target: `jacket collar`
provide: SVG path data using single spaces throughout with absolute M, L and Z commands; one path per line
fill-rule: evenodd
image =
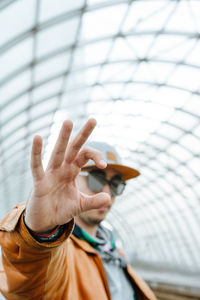
M 84 240 L 78 238 L 72 234 L 71 235 L 70 237 L 76 245 L 81 248 L 86 252 L 94 255 L 98 255 L 96 251 L 89 243 Z

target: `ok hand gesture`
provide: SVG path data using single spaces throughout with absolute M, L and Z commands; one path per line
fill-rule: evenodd
M 107 206 L 110 201 L 110 196 L 106 193 L 99 193 L 93 196 L 91 196 L 84 194 L 79 191 L 76 183 L 76 179 L 81 169 L 89 159 L 93 160 L 98 168 L 106 168 L 106 163 L 100 151 L 87 147 L 80 149 L 84 144 L 92 132 L 96 125 L 95 119 L 89 119 L 88 121 L 73 140 L 69 141 L 73 125 L 71 121 L 65 121 L 62 126 L 56 143 L 52 153 L 46 170 L 44 171 L 42 163 L 42 140 L 40 136 L 35 136 L 32 147 L 31 163 L 31 167 L 34 184 L 32 194 L 27 204 L 26 211 L 25 222 L 30 229 L 37 232 L 44 232 L 53 229 L 55 226 L 64 224 L 70 221 L 75 216 L 79 215 L 81 212 L 105 206 Z

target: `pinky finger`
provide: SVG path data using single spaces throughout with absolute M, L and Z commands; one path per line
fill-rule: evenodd
M 44 172 L 42 164 L 42 155 L 41 157 L 42 149 L 42 138 L 39 136 L 35 136 L 33 140 L 32 148 L 31 159 L 31 169 L 34 180 L 34 181 L 38 181 L 39 180 L 44 176 Z

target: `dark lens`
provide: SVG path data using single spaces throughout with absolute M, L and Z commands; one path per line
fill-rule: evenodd
M 95 192 L 99 192 L 102 191 L 106 183 L 106 176 L 104 172 L 99 170 L 96 170 L 89 172 L 88 179 L 88 186 L 91 190 Z
M 116 176 L 112 178 L 110 184 L 110 186 L 112 194 L 116 196 L 117 195 L 121 195 L 123 192 L 125 188 L 126 184 L 119 176 Z

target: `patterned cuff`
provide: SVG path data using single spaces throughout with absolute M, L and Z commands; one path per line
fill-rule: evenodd
M 65 225 L 59 225 L 57 226 L 53 229 L 49 231 L 41 233 L 38 233 L 33 231 L 26 225 L 25 220 L 25 213 L 23 217 L 24 219 L 24 223 L 26 226 L 29 232 L 35 240 L 41 243 L 48 242 L 53 242 L 57 240 L 62 235 L 64 231 Z

